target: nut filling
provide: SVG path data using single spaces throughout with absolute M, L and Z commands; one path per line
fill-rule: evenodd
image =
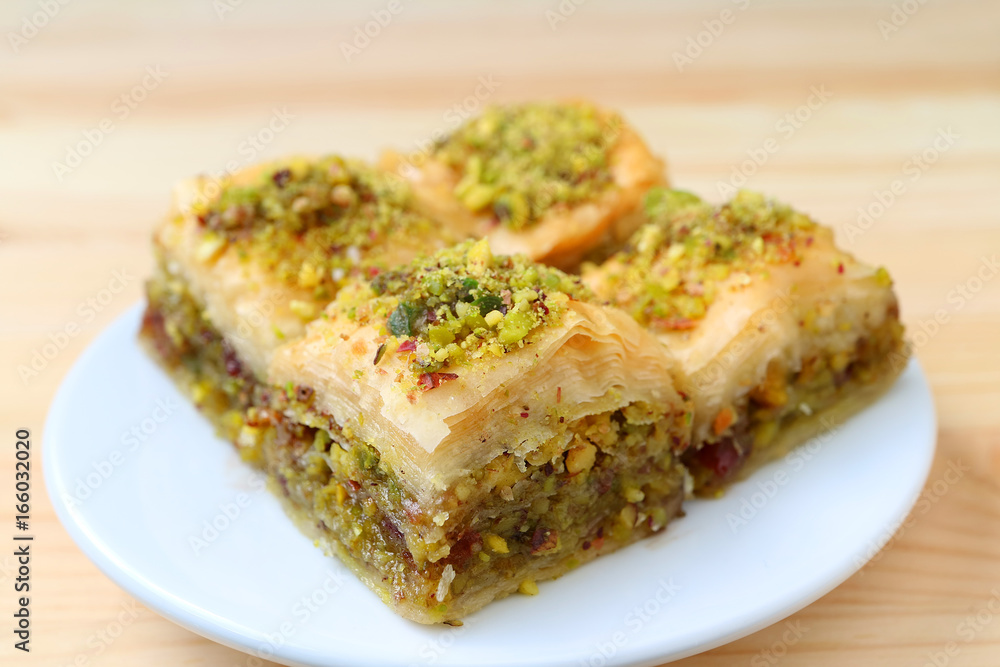
M 806 357 L 800 370 L 790 370 L 781 359 L 774 359 L 768 366 L 765 380 L 753 388 L 732 406 L 723 407 L 713 422 L 713 439 L 698 449 L 686 452 L 683 459 L 694 480 L 694 490 L 698 495 L 714 496 L 720 494 L 727 483 L 786 453 L 788 448 L 778 436 L 800 422 L 835 407 L 848 397 L 871 388 L 879 379 L 895 374 L 894 366 L 905 363 L 902 324 L 894 317 L 885 319 L 882 325 L 860 338 L 851 350 L 819 351 Z
M 242 458 L 268 473 L 273 488 L 303 528 L 316 535 L 323 547 L 336 554 L 388 603 L 409 618 L 423 622 L 448 622 L 512 592 L 536 593 L 535 581 L 561 575 L 585 562 L 661 530 L 679 512 L 686 477 L 675 452 L 686 444 L 683 428 L 687 415 L 664 414 L 640 403 L 563 424 L 559 434 L 522 458 L 505 452 L 480 469 L 467 471 L 429 504 L 419 504 L 398 481 L 397 473 L 381 458 L 377 443 L 367 443 L 314 407 L 313 390 L 305 386 L 270 387 L 257 380 L 203 315 L 203 309 L 180 282 L 159 272 L 148 285 L 149 303 L 140 333 L 179 384 L 226 439 L 235 442 Z

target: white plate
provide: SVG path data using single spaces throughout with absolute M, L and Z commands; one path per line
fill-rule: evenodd
M 936 428 L 931 394 L 919 366 L 913 362 L 885 398 L 824 438 L 816 440 L 737 485 L 721 500 L 688 502 L 686 517 L 671 524 L 664 533 L 587 565 L 555 581 L 542 584 L 537 597 L 514 596 L 491 605 L 457 628 L 420 626 L 397 617 L 337 561 L 323 556 L 291 523 L 261 481 L 211 429 L 134 342 L 141 310 L 138 306 L 114 323 L 85 353 L 66 378 L 52 406 L 43 436 L 46 481 L 59 517 L 78 545 L 111 579 L 155 611 L 200 634 L 252 654 L 292 665 L 652 665 L 700 652 L 764 628 L 817 599 L 850 576 L 884 544 L 919 495 L 933 456 Z M 248 656 L 247 667 L 260 662 Z

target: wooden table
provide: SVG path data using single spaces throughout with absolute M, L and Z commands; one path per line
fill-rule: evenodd
M 143 277 L 150 271 L 149 230 L 165 209 L 172 183 L 191 174 L 293 152 L 338 151 L 372 157 L 381 146 L 408 146 L 489 101 L 579 95 L 622 109 L 669 161 L 675 182 L 718 200 L 721 183 L 740 181 L 794 203 L 837 228 L 840 240 L 862 258 L 885 264 L 896 279 L 906 322 L 934 389 L 940 427 L 937 460 L 912 522 L 865 568 L 826 597 L 773 627 L 679 664 L 692 667 L 731 665 L 1000 665 L 1000 620 L 984 610 L 1000 591 L 1000 285 L 994 264 L 1000 245 L 1000 4 L 991 0 L 781 4 L 756 0 L 703 3 L 602 2 L 442 4 L 404 1 L 366 45 L 355 31 L 391 7 L 389 1 L 336 7 L 255 0 L 201 0 L 134 6 L 108 0 L 83 0 L 65 5 L 4 2 L 0 60 L 0 437 L 5 443 L 0 461 L 0 525 L 11 526 L 14 429 L 28 426 L 38 444 L 51 396 L 74 359 L 107 324 L 140 298 Z M 39 665 L 237 665 L 245 658 L 141 609 L 115 641 L 101 639 L 131 601 L 79 552 L 54 516 L 36 469 L 31 657 L 13 649 L 10 631 L 4 628 L 0 663 Z M 13 557 L 0 555 L 0 609 L 11 624 Z M 18 372 L 55 339 L 41 363 L 36 376 Z M 945 472 L 957 463 L 968 468 L 957 480 Z M 789 623 L 800 624 L 801 636 L 786 632 Z

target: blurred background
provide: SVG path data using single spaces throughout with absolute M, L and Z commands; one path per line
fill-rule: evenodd
M 718 201 L 740 186 L 758 189 L 795 205 L 836 229 L 840 243 L 863 259 L 889 267 L 917 355 L 931 379 L 939 412 L 939 452 L 931 482 L 957 460 L 973 470 L 941 495 L 859 575 L 794 617 L 810 631 L 789 645 L 784 622 L 680 665 L 695 667 L 720 665 L 923 665 L 956 640 L 955 665 L 997 665 L 1000 623 L 984 624 L 968 643 L 956 638 L 956 625 L 987 602 L 1000 584 L 1000 279 L 995 280 L 1000 242 L 1000 4 L 994 0 L 813 1 L 726 0 L 663 2 L 576 0 L 457 2 L 410 0 L 359 2 L 215 0 L 133 3 L 109 0 L 4 0 L 0 13 L 0 434 L 26 425 L 40 441 L 45 413 L 60 380 L 83 349 L 106 325 L 141 298 L 142 281 L 151 268 L 150 229 L 167 208 L 173 183 L 197 173 L 220 174 L 282 154 L 340 152 L 374 159 L 383 148 L 420 148 L 436 132 L 447 132 L 487 104 L 542 98 L 582 97 L 622 111 L 667 162 L 674 184 Z M 38 493 L 35 511 L 42 548 L 37 557 L 36 641 L 30 658 L 2 643 L 0 663 L 52 665 L 229 665 L 242 657 L 144 611 L 114 643 L 92 639 L 132 601 L 85 560 L 55 519 L 47 500 Z M 6 609 L 12 569 L 0 556 L 0 599 Z M 12 457 L 0 457 L 0 493 L 11 483 Z M 4 506 L 0 523 L 14 515 Z

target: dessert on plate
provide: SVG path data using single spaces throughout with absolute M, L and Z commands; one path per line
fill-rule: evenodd
M 267 470 L 277 478 L 299 522 L 314 527 L 324 547 L 338 555 L 397 612 L 420 623 L 458 619 L 497 598 L 518 590 L 531 593 L 535 584 L 664 528 L 681 506 L 685 478 L 677 456 L 687 446 L 691 415 L 687 404 L 663 378 L 672 375 L 672 361 L 661 346 L 622 312 L 596 304 L 577 279 L 519 256 L 493 256 L 487 240 L 466 243 L 341 291 L 322 317 L 309 325 L 306 337 L 277 351 L 269 375 L 272 384 L 286 387 L 289 400 L 273 432 L 257 432 L 242 445 L 259 450 Z
M 718 207 L 664 184 L 663 165 L 617 115 L 582 102 L 492 107 L 444 139 L 416 167 L 398 155 L 386 155 L 380 168 L 337 156 L 289 159 L 245 169 L 220 183 L 198 178 L 179 187 L 173 211 L 154 233 L 155 267 L 139 338 L 245 461 L 264 471 L 292 519 L 326 551 L 337 556 L 397 613 L 421 623 L 454 622 L 506 594 L 538 592 L 536 584 L 666 528 L 690 494 L 719 495 L 726 485 L 871 403 L 893 383 L 908 359 L 897 302 L 887 271 L 861 263 L 835 246 L 832 231 L 789 207 L 745 190 Z
M 663 529 L 681 508 L 686 478 L 678 458 L 689 442 L 690 406 L 669 384 L 673 363 L 663 347 L 623 312 L 598 304 L 578 279 L 520 256 L 494 256 L 486 240 L 461 244 L 399 268 L 344 284 L 322 315 L 308 324 L 304 337 L 280 346 L 272 355 L 264 382 L 243 368 L 234 375 L 223 345 L 200 346 L 193 359 L 204 371 L 192 394 L 203 384 L 239 382 L 241 393 L 213 415 L 223 431 L 231 434 L 243 458 L 266 471 L 289 512 L 324 548 L 340 557 L 382 599 L 404 617 L 425 623 L 457 620 L 493 600 L 516 591 L 533 592 L 536 581 L 560 575 L 596 557 Z
M 696 406 L 691 450 L 684 457 L 700 494 L 717 493 L 725 483 L 748 473 L 871 403 L 892 384 L 906 364 L 907 349 L 891 279 L 885 269 L 864 264 L 835 246 L 832 231 L 787 206 L 746 190 L 716 207 L 685 191 L 654 189 L 646 200 L 647 221 L 619 252 L 600 265 L 585 267 L 583 280 L 601 297 L 622 308 L 656 336 L 678 361 L 685 389 Z

